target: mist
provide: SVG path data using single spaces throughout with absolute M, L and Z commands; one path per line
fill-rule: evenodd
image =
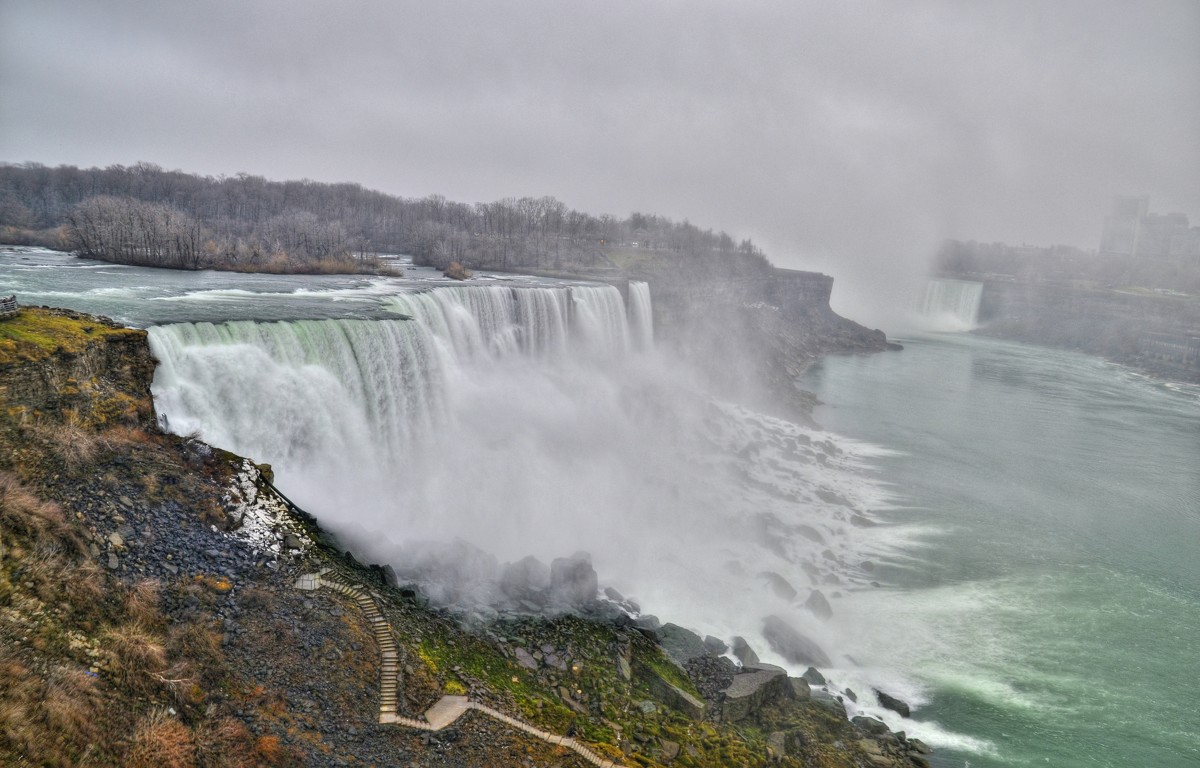
M 512 587 L 514 564 L 534 556 L 545 570 L 555 560 L 585 553 L 603 586 L 615 588 L 641 610 L 719 637 L 747 636 L 767 659 L 795 664 L 773 655 L 761 632 L 769 614 L 801 627 L 840 669 L 854 652 L 867 664 L 860 641 L 866 620 L 837 614 L 853 592 L 873 578 L 867 571 L 900 555 L 913 534 L 903 526 L 871 527 L 871 518 L 889 504 L 890 493 L 861 475 L 875 448 L 746 409 L 706 393 L 695 370 L 668 350 L 648 344 L 643 312 L 630 312 L 615 287 L 523 287 L 481 286 L 404 295 L 389 300 L 411 320 L 173 325 L 151 328 L 153 350 L 161 362 L 153 385 L 158 409 L 179 434 L 197 430 L 203 439 L 273 464 L 277 481 L 361 558 L 388 564 L 437 602 L 478 620 L 494 619 L 498 611 L 564 611 L 579 607 L 552 601 L 540 582 Z M 821 589 L 821 598 L 832 615 L 805 605 Z
M 212 3 L 197 7 L 135 1 L 91 5 L 16 1 L 0 8 L 0 156 L 10 161 L 101 165 L 146 160 L 195 172 L 355 182 L 404 196 L 440 193 L 467 202 L 546 193 L 593 213 L 653 212 L 755 239 L 780 266 L 822 270 L 837 278 L 834 309 L 876 327 L 894 323 L 938 242 L 945 237 L 1095 247 L 1104 210 L 1115 194 L 1149 194 L 1161 210 L 1199 211 L 1200 125 L 1200 10 L 1194 3 L 1022 2 L 976 6 L 937 2 L 818 5 L 630 3 L 568 8 L 547 3 L 500 9 L 488 3 L 355 3 L 332 9 L 323 3 Z

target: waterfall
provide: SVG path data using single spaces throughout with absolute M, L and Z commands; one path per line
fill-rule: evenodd
M 613 286 L 453 286 L 382 297 L 397 318 L 381 320 L 352 319 L 173 324 L 152 327 L 148 333 L 158 365 L 153 386 L 157 410 L 177 434 L 196 432 L 209 443 L 273 465 L 278 486 L 364 559 L 392 564 L 405 578 L 419 579 L 434 598 L 455 605 L 494 605 L 498 564 L 532 555 L 544 561 L 587 550 L 603 582 L 708 634 L 755 637 L 764 615 L 806 616 L 803 609 L 763 584 L 763 571 L 802 586 L 863 583 L 853 564 L 878 557 L 885 540 L 854 524 L 887 499 L 858 470 L 867 454 L 848 441 L 710 399 L 679 361 L 651 347 L 650 293 L 645 283 L 632 283 L 628 308 Z M 829 649 L 841 646 L 832 622 L 807 630 Z
M 558 288 L 518 288 L 493 286 L 444 288 L 390 297 L 390 307 L 411 320 L 309 320 L 278 322 L 181 323 L 150 328 L 151 346 L 160 363 L 154 382 L 156 405 L 176 433 L 199 432 L 213 444 L 281 466 L 302 466 L 306 472 L 321 472 L 320 465 L 341 469 L 372 467 L 381 475 L 406 458 L 416 441 L 447 419 L 445 396 L 459 379 L 524 358 L 566 358 L 571 347 L 576 356 L 613 362 L 629 348 L 629 330 L 620 293 L 612 286 L 577 286 Z
M 974 329 L 978 324 L 978 317 L 983 287 L 982 283 L 941 278 L 928 280 L 917 307 L 924 325 L 929 326 L 931 330 L 962 331 Z
M 649 284 L 641 281 L 629 281 L 629 311 L 631 328 L 636 340 L 636 347 L 641 350 L 647 350 L 653 347 L 653 326 L 651 298 Z

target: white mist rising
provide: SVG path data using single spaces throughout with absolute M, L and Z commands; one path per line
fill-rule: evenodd
M 777 661 L 760 634 L 763 616 L 782 615 L 823 647 L 839 668 L 861 649 L 862 624 L 842 617 L 840 608 L 871 580 L 871 564 L 895 558 L 895 527 L 870 527 L 870 511 L 887 504 L 887 493 L 862 477 L 871 448 L 711 399 L 699 390 L 680 362 L 652 347 L 648 291 L 635 284 L 628 313 L 617 290 L 607 287 L 459 287 L 395 296 L 395 309 L 412 320 L 372 321 L 339 320 L 274 323 L 181 324 L 151 328 L 152 347 L 161 364 L 153 384 L 158 408 L 176 432 L 198 431 L 208 441 L 274 466 L 279 486 L 369 561 L 391 563 L 400 573 L 416 575 L 437 599 L 482 610 L 495 602 L 499 566 L 532 555 L 546 562 L 582 550 L 590 553 L 601 581 L 638 600 L 644 611 L 718 637 L 746 636 L 765 659 Z M 826 622 L 803 606 L 813 587 L 828 595 L 835 615 Z M 777 574 L 796 588 L 794 597 L 771 590 L 765 572 Z

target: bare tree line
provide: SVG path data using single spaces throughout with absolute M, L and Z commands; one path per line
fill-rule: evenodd
M 454 261 L 475 268 L 559 268 L 601 260 L 611 248 L 638 248 L 669 253 L 696 270 L 762 271 L 770 267 L 764 254 L 748 239 L 736 244 L 731 236 L 651 214 L 635 213 L 624 219 L 575 211 L 553 197 L 526 197 L 471 204 L 451 201 L 439 195 L 406 199 L 366 189 L 357 183 L 326 184 L 307 180 L 278 182 L 246 174 L 216 178 L 165 170 L 151 163 L 86 169 L 26 164 L 0 164 L 0 241 L 58 245 L 88 256 L 130 263 L 190 269 L 210 267 L 256 270 L 303 271 L 375 268 L 377 253 L 410 253 L 417 263 L 442 267 Z

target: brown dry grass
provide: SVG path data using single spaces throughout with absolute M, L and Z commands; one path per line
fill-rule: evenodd
M 107 736 L 103 714 L 104 701 L 95 678 L 78 668 L 65 666 L 54 667 L 44 678 L 34 673 L 13 655 L 0 660 L 0 763 L 6 764 L 11 757 L 22 756 L 45 766 L 70 766 L 84 764 L 88 755 L 101 747 Z
M 192 733 L 185 725 L 162 709 L 157 709 L 140 718 L 124 762 L 127 768 L 192 768 L 197 765 L 196 747 Z
M 131 624 L 110 628 L 103 635 L 103 645 L 109 651 L 111 672 L 126 686 L 140 692 L 149 692 L 155 688 L 167 666 L 167 654 L 161 637 L 146 627 Z
M 100 434 L 76 424 L 68 423 L 37 423 L 28 426 L 28 433 L 33 439 L 42 444 L 49 453 L 59 459 L 70 472 L 93 464 L 101 453 L 110 447 L 106 439 Z
M 58 667 L 51 674 L 48 681 L 42 706 L 45 713 L 45 720 L 50 729 L 72 743 L 86 746 L 100 739 L 101 720 L 98 716 L 102 708 L 103 702 L 97 683 L 97 678 L 78 668 Z
M 128 621 L 136 625 L 151 628 L 158 628 L 164 625 L 165 621 L 160 611 L 162 583 L 155 579 L 142 579 L 126 589 L 124 597 L 124 610 Z
M 197 757 L 199 765 L 203 768 L 253 768 L 259 764 L 254 753 L 254 737 L 244 724 L 231 718 L 217 718 L 209 711 L 207 719 L 194 730 Z
M 52 537 L 56 539 L 73 538 L 73 529 L 68 525 L 62 512 L 57 504 L 42 501 L 20 482 L 17 476 L 10 472 L 0 471 L 0 528 L 15 533 L 24 534 L 35 539 Z

